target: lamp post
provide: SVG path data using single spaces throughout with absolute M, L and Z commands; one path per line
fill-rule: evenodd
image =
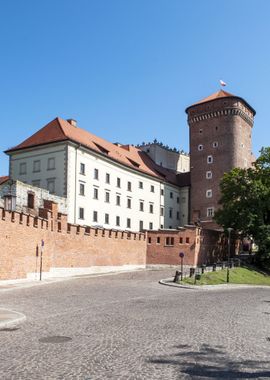
M 231 233 L 233 229 L 234 228 L 230 228 L 229 226 L 228 231 L 228 259 L 227 274 L 227 283 L 229 283 L 229 275 L 230 259 L 230 249 L 231 241 L 230 243 L 231 237 Z

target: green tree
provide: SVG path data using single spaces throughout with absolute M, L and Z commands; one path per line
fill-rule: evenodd
M 224 174 L 220 184 L 221 192 L 221 197 L 220 202 L 221 208 L 216 212 L 215 219 L 224 229 L 231 227 L 238 233 L 245 236 L 251 236 L 259 247 L 259 253 L 261 258 L 270 257 L 270 147 L 262 148 L 260 153 L 260 157 L 256 160 L 252 168 L 244 169 L 236 168 L 229 172 Z

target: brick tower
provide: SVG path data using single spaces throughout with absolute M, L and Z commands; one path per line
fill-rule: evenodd
M 205 227 L 214 228 L 218 226 L 211 220 L 218 207 L 218 201 L 220 197 L 220 191 L 219 186 L 220 180 L 224 173 L 229 171 L 235 167 L 245 168 L 250 166 L 254 159 L 251 149 L 251 136 L 255 113 L 254 109 L 242 98 L 221 90 L 185 109 L 186 110 L 190 132 L 190 157 L 191 183 L 190 206 L 190 214 L 191 222 L 195 222 L 200 221 Z

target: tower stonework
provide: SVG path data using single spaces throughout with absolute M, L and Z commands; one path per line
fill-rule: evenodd
M 195 223 L 199 221 L 206 227 L 213 228 L 218 227 L 213 220 L 214 213 L 219 208 L 220 190 L 219 185 L 221 179 L 225 173 L 236 167 L 245 168 L 250 166 L 254 160 L 252 153 L 251 139 L 255 110 L 242 98 L 221 90 L 216 93 L 187 108 L 186 111 L 188 118 L 190 137 L 190 160 L 191 182 L 190 207 L 190 214 L 191 222 Z

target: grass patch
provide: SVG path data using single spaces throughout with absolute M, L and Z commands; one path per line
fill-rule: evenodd
M 243 267 L 237 268 L 230 269 L 230 283 L 235 284 L 240 284 L 261 285 L 266 285 L 270 286 L 270 276 L 266 274 L 255 268 Z M 227 269 L 223 269 L 225 270 L 221 270 L 214 272 L 207 272 L 202 275 L 200 280 L 196 280 L 196 285 L 211 285 L 226 284 L 227 276 Z M 194 285 L 194 277 L 192 278 L 185 278 L 182 283 L 190 284 Z

